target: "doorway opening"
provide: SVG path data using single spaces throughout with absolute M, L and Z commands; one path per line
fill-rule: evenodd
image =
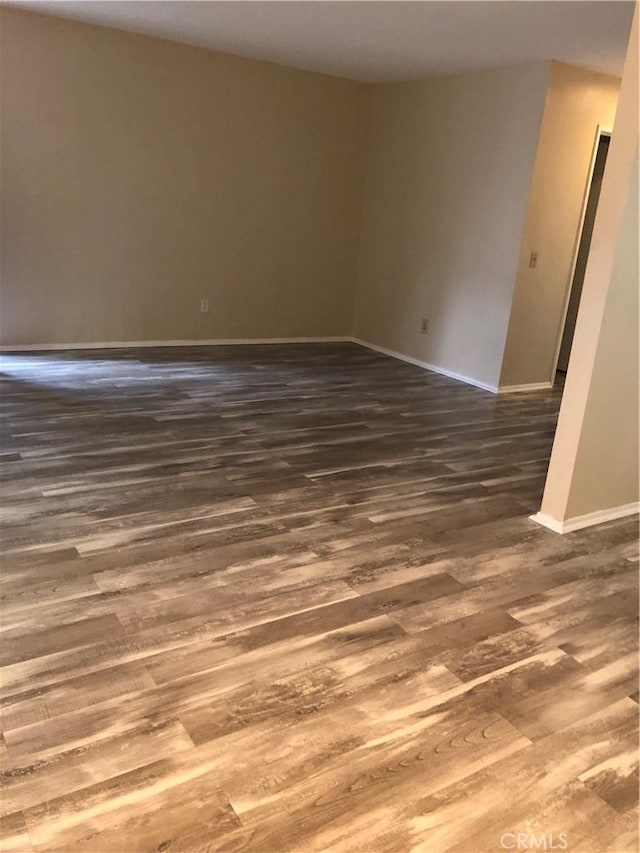
M 557 347 L 555 367 L 552 382 L 556 385 L 563 385 L 566 376 L 576 323 L 595 219 L 610 142 L 611 130 L 599 128 L 594 149 L 590 177 L 586 194 L 573 268 L 573 272 L 566 305 L 564 321 Z

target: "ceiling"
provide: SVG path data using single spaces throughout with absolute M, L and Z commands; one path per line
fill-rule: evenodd
M 90 0 L 18 0 L 9 5 L 156 36 L 207 48 L 367 82 L 389 82 L 550 59 L 554 59 L 621 76 L 634 6 L 634 2 L 567 0 L 485 0 L 432 2 L 324 0 L 285 2 L 278 0 L 201 0 L 197 2 L 174 0 Z

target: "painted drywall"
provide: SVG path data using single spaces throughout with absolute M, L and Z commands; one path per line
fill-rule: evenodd
M 588 188 L 589 174 L 598 126 L 613 126 L 620 85 L 620 80 L 553 61 L 548 92 L 527 211 L 500 382 L 504 386 L 550 381 L 567 305 L 582 211 Z M 532 269 L 529 264 L 531 252 L 537 252 L 537 265 Z
M 604 512 L 631 505 L 638 501 L 638 120 L 639 87 L 638 82 L 638 16 L 637 8 L 620 91 L 619 103 L 603 180 L 565 387 L 541 509 L 543 516 L 560 522 L 597 512 Z
M 638 318 L 639 314 L 638 283 L 639 270 L 638 257 L 638 159 L 636 154 L 631 187 L 629 192 L 609 288 L 583 422 L 566 513 L 569 519 L 601 509 L 631 504 L 639 500 L 638 483 L 639 461 L 638 447 L 639 421 Z
M 548 79 L 549 63 L 376 87 L 374 91 L 363 216 L 354 335 L 361 339 L 494 387 L 499 377 L 527 201 Z M 421 318 L 428 318 L 428 334 L 421 333 Z
M 3 7 L 1 11 L 2 139 L 2 188 L 1 341 L 10 344 L 338 335 L 350 333 L 356 273 L 365 150 L 370 92 L 364 85 L 118 31 Z M 199 313 L 201 297 L 210 299 L 209 314 Z

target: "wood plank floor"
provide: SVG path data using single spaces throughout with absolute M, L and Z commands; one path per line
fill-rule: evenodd
M 560 391 L 497 396 L 347 344 L 20 354 L 3 356 L 2 505 L 3 509 L 2 644 L 2 851 L 300 851 L 408 851 L 488 853 L 505 849 L 566 849 L 579 853 L 638 850 L 637 520 L 624 520 L 561 537 L 533 524 L 527 516 L 538 509 L 559 403 Z

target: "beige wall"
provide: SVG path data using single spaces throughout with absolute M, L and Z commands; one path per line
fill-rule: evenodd
M 1 8 L 2 158 L 0 337 L 2 344 L 286 337 L 350 334 L 490 387 L 545 380 L 557 338 L 596 123 L 612 123 L 618 81 L 566 66 L 547 63 L 373 88 L 333 78 L 5 7 Z M 526 268 L 530 246 L 540 252 L 537 270 Z M 551 71 L 540 149 L 535 155 Z M 209 314 L 199 313 L 200 298 L 210 299 Z M 429 319 L 429 334 L 421 334 L 421 318 Z
M 619 80 L 553 61 L 549 87 L 528 205 L 500 382 L 501 386 L 548 382 L 551 378 L 570 287 L 579 226 L 587 189 L 589 173 L 598 125 L 612 127 L 614 119 L 620 84 Z M 529 268 L 529 261 L 532 250 L 538 253 L 537 267 Z
M 637 10 L 621 87 L 619 103 L 595 224 L 565 388 L 541 510 L 543 518 L 563 522 L 587 514 L 626 506 L 638 501 L 638 195 L 638 17 Z
M 549 63 L 378 87 L 374 94 L 360 256 L 355 334 L 365 340 L 495 387 L 499 377 L 529 189 L 548 79 Z M 422 317 L 429 318 L 428 334 L 420 334 Z
M 619 506 L 638 501 L 639 441 L 638 409 L 639 405 L 638 336 L 638 271 L 638 159 L 636 154 L 632 183 L 628 198 L 611 278 L 576 459 L 566 512 L 568 518 L 582 515 L 599 509 Z
M 2 11 L 2 244 L 1 335 L 3 344 L 350 334 L 356 272 L 364 154 L 370 93 L 368 87 L 337 79 L 4 7 Z M 199 300 L 210 299 L 210 314 L 199 314 Z

